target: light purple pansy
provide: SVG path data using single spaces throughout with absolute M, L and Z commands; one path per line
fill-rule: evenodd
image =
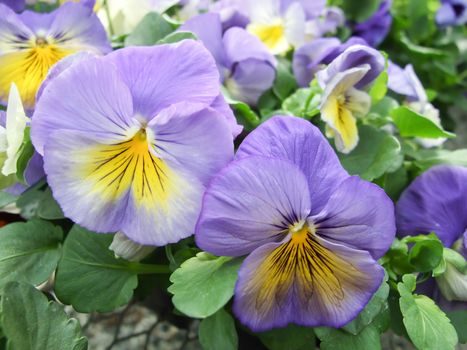
M 221 82 L 225 85 L 231 96 L 235 99 L 242 101 L 251 105 L 256 105 L 259 98 L 265 91 L 271 87 L 275 78 L 275 68 L 277 63 L 274 57 L 260 40 L 243 29 L 236 27 L 229 29 L 222 35 L 222 26 L 219 14 L 213 13 L 208 13 L 194 17 L 181 26 L 179 30 L 191 31 L 199 38 L 214 57 L 220 73 Z
M 202 210 L 197 224 L 195 236 L 198 246 L 213 254 L 225 256 L 247 256 L 240 269 L 235 289 L 234 311 L 241 322 L 255 331 L 263 331 L 293 323 L 308 326 L 325 326 L 340 327 L 354 318 L 364 307 L 382 282 L 384 270 L 376 261 L 389 247 L 395 235 L 394 209 L 391 201 L 380 187 L 354 176 L 349 176 L 340 164 L 336 155 L 319 130 L 307 121 L 295 117 L 277 116 L 268 120 L 248 135 L 239 148 L 236 159 L 213 178 L 204 196 Z
M 248 16 L 245 11 L 246 0 L 221 0 L 215 2 L 211 4 L 209 8 L 209 12 L 219 13 L 223 31 L 233 27 L 238 27 L 245 28 L 249 22 Z
M 361 37 L 371 46 L 376 47 L 384 40 L 388 33 L 391 27 L 392 22 L 392 18 L 390 10 L 392 4 L 392 0 L 383 0 L 380 5 L 377 11 L 369 18 L 363 22 L 356 24 L 353 29 L 353 35 Z
M 116 51 L 104 57 L 93 57 L 73 62 L 48 83 L 43 91 L 32 119 L 32 140 L 37 151 L 43 155 L 48 182 L 65 215 L 86 228 L 99 232 L 121 231 L 135 242 L 146 245 L 162 245 L 179 240 L 192 234 L 200 208 L 202 195 L 209 179 L 233 157 L 233 135 L 239 131 L 238 125 L 223 111 L 228 108 L 220 97 L 219 75 L 213 58 L 201 44 L 192 40 L 185 40 L 175 44 L 127 48 Z
M 29 110 L 34 108 L 36 94 L 39 87 L 45 78 L 48 71 L 52 66 L 66 56 L 81 51 L 88 51 L 97 54 L 104 54 L 112 50 L 105 31 L 98 18 L 90 8 L 77 3 L 66 3 L 50 13 L 37 13 L 30 11 L 25 11 L 18 15 L 5 5 L 0 4 L 0 58 L 0 103 L 6 103 L 10 86 L 13 81 L 18 88 L 25 108 Z
M 440 165 L 431 168 L 413 181 L 402 194 L 396 206 L 396 218 L 398 235 L 402 236 L 435 233 L 446 247 L 456 250 L 465 258 L 467 258 L 467 167 Z M 421 285 L 419 291 L 435 299 L 441 307 L 448 311 L 455 309 L 465 309 L 467 305 L 467 276 L 464 271 L 457 271 L 454 266 L 448 266 L 447 274 L 436 278 L 432 279 Z M 443 289 L 446 285 L 450 285 L 449 289 Z
M 465 25 L 467 22 L 467 0 L 441 0 L 441 6 L 436 14 L 436 21 L 438 25 L 442 27 L 451 26 Z
M 365 41 L 358 37 L 352 37 L 342 44 L 338 38 L 319 38 L 311 42 L 304 45 L 295 51 L 293 57 L 293 71 L 299 85 L 302 86 L 308 86 L 315 76 L 318 71 L 331 62 L 344 51 L 351 46 L 356 45 L 367 45 Z

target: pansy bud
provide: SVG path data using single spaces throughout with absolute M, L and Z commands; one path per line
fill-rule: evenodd
M 146 257 L 155 250 L 155 247 L 149 246 L 141 245 L 132 241 L 120 231 L 115 234 L 115 235 L 109 249 L 113 251 L 116 257 L 122 258 L 131 261 L 139 262 Z
M 439 289 L 445 298 L 450 301 L 467 301 L 467 262 L 463 257 L 463 256 L 451 249 L 445 248 L 443 254 L 446 264 L 445 272 L 436 278 Z

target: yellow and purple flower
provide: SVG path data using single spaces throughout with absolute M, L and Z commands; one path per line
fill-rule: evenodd
M 204 196 L 202 209 L 195 234 L 197 244 L 203 249 L 213 254 L 228 256 L 247 256 L 240 269 L 235 291 L 234 312 L 241 321 L 255 331 L 262 331 L 292 323 L 308 326 L 325 326 L 340 327 L 354 318 L 364 307 L 381 284 L 384 274 L 383 268 L 376 262 L 390 246 L 395 234 L 394 211 L 393 205 L 382 189 L 373 184 L 347 174 L 327 141 L 316 127 L 304 120 L 294 117 L 276 116 L 261 125 L 246 138 L 240 147 L 234 161 L 213 178 Z
M 358 140 L 357 118 L 365 116 L 371 107 L 371 98 L 365 89 L 383 71 L 385 63 L 384 57 L 376 50 L 364 45 L 352 45 L 336 58 L 324 69 L 317 73 L 318 82 L 324 91 L 320 108 L 322 120 L 326 122 L 327 134 L 334 137 L 336 148 L 343 153 L 349 153 L 357 146 Z
M 23 102 L 26 109 L 34 109 L 36 93 L 40 85 L 45 78 L 50 68 L 61 59 L 73 53 L 80 51 L 88 51 L 100 54 L 108 53 L 111 49 L 105 31 L 97 17 L 90 8 L 76 3 L 67 3 L 50 13 L 35 13 L 27 10 L 18 15 L 1 3 L 0 6 L 0 102 L 5 104 L 11 83 L 15 83 L 18 88 Z
M 202 194 L 209 179 L 233 157 L 233 138 L 240 130 L 233 116 L 220 95 L 218 71 L 211 55 L 201 44 L 191 40 L 186 40 L 176 44 L 128 48 L 116 51 L 104 57 L 78 58 L 48 83 L 43 90 L 32 119 L 32 140 L 35 147 L 44 157 L 44 167 L 54 196 L 67 216 L 80 225 L 98 232 L 111 232 L 120 231 L 134 241 L 146 245 L 162 245 L 179 240 L 192 234 L 200 210 Z

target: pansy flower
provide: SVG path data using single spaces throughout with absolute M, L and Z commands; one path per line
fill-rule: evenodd
M 337 150 L 347 154 L 356 147 L 358 140 L 357 117 L 365 116 L 369 111 L 371 104 L 371 98 L 365 90 L 368 85 L 374 81 L 379 74 L 383 71 L 385 62 L 384 58 L 377 50 L 361 45 L 355 45 L 348 48 L 325 68 L 317 73 L 318 82 L 324 91 L 320 108 L 322 120 L 326 122 L 328 134 L 334 137 Z
M 467 267 L 465 261 L 467 257 L 467 167 L 439 165 L 430 169 L 415 179 L 403 192 L 396 206 L 396 217 L 398 233 L 401 236 L 435 233 L 446 247 L 451 248 L 460 253 L 461 260 L 459 264 L 450 264 L 448 260 L 446 273 L 434 279 L 422 286 L 423 291 L 439 301 L 442 306 L 448 309 L 459 306 L 465 309 L 467 305 Z M 453 262 L 460 260 L 454 256 Z M 463 259 L 464 269 L 460 266 Z
M 316 73 L 334 60 L 338 56 L 348 48 L 354 45 L 368 45 L 362 38 L 356 37 L 350 37 L 345 43 L 341 43 L 339 39 L 334 37 L 324 37 L 322 38 L 318 38 L 302 46 L 294 51 L 292 64 L 293 68 L 293 72 L 297 81 L 300 86 L 308 86 L 314 78 Z
M 35 102 L 35 95 L 40 85 L 46 76 L 49 69 L 57 62 L 68 55 L 80 51 L 89 51 L 100 54 L 109 52 L 111 48 L 104 29 L 91 9 L 76 3 L 67 3 L 50 13 L 37 13 L 26 11 L 18 15 L 9 8 L 0 4 L 0 60 L 0 102 L 6 103 L 9 89 L 12 82 L 16 83 L 26 109 L 33 109 Z
M 255 331 L 262 331 L 292 323 L 308 326 L 342 326 L 351 320 L 362 310 L 384 279 L 384 269 L 376 262 L 390 246 L 395 234 L 394 211 L 393 205 L 382 189 L 355 176 L 349 176 L 340 164 L 336 155 L 320 131 L 307 121 L 294 117 L 276 116 L 264 123 L 247 136 L 239 148 L 235 160 L 214 177 L 205 194 L 195 236 L 198 246 L 210 253 L 223 256 L 247 256 L 240 269 L 235 289 L 234 312 L 241 321 Z
M 216 61 L 220 74 L 221 82 L 223 82 L 231 96 L 236 99 L 247 103 L 255 106 L 259 98 L 265 91 L 271 87 L 275 78 L 275 72 L 276 60 L 260 40 L 245 30 L 237 27 L 228 29 L 223 35 L 220 15 L 216 13 L 206 13 L 193 18 L 180 27 L 181 31 L 191 31 L 199 38 L 212 54 Z
M 199 42 L 186 40 L 176 44 L 127 48 L 116 51 L 106 56 L 76 60 L 49 82 L 43 90 L 32 120 L 32 140 L 35 147 L 44 157 L 44 165 L 48 181 L 54 196 L 67 216 L 80 225 L 98 232 L 113 232 L 120 231 L 135 242 L 147 245 L 162 245 L 179 240 L 193 233 L 206 182 L 233 157 L 233 136 L 240 132 L 232 115 L 223 112 L 227 107 L 220 96 L 218 71 L 211 55 Z

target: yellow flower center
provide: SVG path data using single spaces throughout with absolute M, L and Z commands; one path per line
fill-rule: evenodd
M 57 62 L 73 52 L 72 50 L 65 50 L 60 48 L 53 43 L 48 41 L 42 37 L 39 37 L 29 42 L 29 47 L 18 51 L 6 53 L 0 57 L 0 98 L 6 100 L 9 93 L 10 85 L 14 82 L 17 86 L 21 96 L 24 106 L 29 109 L 34 107 L 36 94 L 39 87 L 45 78 L 50 68 Z
M 108 200 L 116 200 L 126 193 L 131 190 L 137 204 L 158 204 L 164 206 L 170 193 L 173 189 L 174 175 L 163 160 L 157 157 L 154 150 L 154 139 L 147 128 L 143 127 L 126 141 L 113 144 L 97 146 L 83 154 L 89 160 L 82 170 L 82 175 L 91 182 L 92 190 L 104 195 Z
M 252 24 L 248 25 L 247 30 L 251 33 L 259 38 L 269 49 L 273 54 L 278 54 L 286 52 L 290 46 L 285 36 L 285 28 L 283 22 L 278 20 L 270 24 Z

